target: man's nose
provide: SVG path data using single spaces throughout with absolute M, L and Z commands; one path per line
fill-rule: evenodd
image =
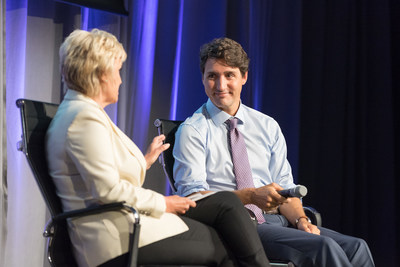
M 220 77 L 217 81 L 217 89 L 221 91 L 227 88 L 227 79 L 224 77 Z

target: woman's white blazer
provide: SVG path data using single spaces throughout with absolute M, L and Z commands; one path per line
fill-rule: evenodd
M 65 211 L 83 208 L 101 203 L 125 201 L 140 211 L 141 229 L 139 240 L 139 247 L 173 236 L 188 230 L 186 224 L 176 215 L 165 212 L 166 208 L 164 196 L 154 191 L 142 188 L 146 171 L 146 162 L 142 153 L 134 143 L 114 124 L 102 108 L 90 98 L 73 90 L 68 90 L 46 134 L 46 148 L 49 172 L 54 181 Z M 128 251 L 129 226 L 133 218 L 129 216 L 123 216 L 121 212 L 108 212 L 103 214 L 90 216 L 69 221 L 69 232 L 79 266 L 96 266 Z

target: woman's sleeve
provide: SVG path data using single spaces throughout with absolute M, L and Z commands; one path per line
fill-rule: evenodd
M 166 207 L 164 196 L 154 191 L 142 188 L 140 184 L 140 172 L 142 171 L 134 156 L 129 155 L 128 162 L 123 164 L 129 164 L 130 160 L 137 165 L 136 172 L 131 174 L 133 176 L 131 180 L 121 179 L 119 170 L 117 166 L 114 153 L 115 149 L 114 139 L 112 129 L 105 115 L 100 112 L 93 110 L 85 111 L 78 114 L 69 128 L 67 136 L 67 152 L 76 166 L 76 167 L 92 197 L 103 203 L 109 203 L 121 201 L 125 201 L 136 208 L 142 213 L 159 218 L 165 211 Z M 138 181 L 136 185 L 131 181 Z

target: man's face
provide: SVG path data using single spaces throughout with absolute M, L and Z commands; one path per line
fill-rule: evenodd
M 238 67 L 234 67 L 234 68 L 227 65 L 224 60 L 210 58 L 206 62 L 202 81 L 207 95 L 215 106 L 234 117 L 239 107 L 242 87 L 247 81 L 247 71 L 243 77 Z

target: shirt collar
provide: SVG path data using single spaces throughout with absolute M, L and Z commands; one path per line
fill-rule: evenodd
M 233 117 L 227 113 L 221 110 L 217 107 L 212 102 L 209 98 L 208 100 L 206 106 L 207 111 L 209 114 L 215 125 L 219 126 L 219 125 L 223 124 L 229 119 Z M 244 118 L 244 106 L 241 101 L 240 104 L 238 111 L 234 117 L 238 118 L 238 124 L 243 124 L 245 123 Z

